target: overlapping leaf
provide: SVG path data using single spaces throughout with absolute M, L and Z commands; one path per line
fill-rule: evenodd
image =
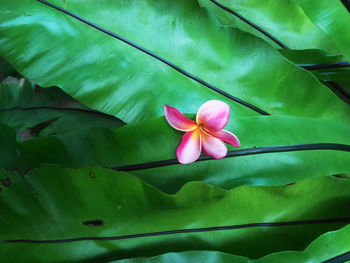
M 318 26 L 325 32 L 329 34 L 331 38 L 329 39 L 336 44 L 341 53 L 350 61 L 350 32 L 348 26 L 350 23 L 350 16 L 349 12 L 346 8 L 342 3 L 342 1 L 336 1 L 316 0 L 318 1 L 310 0 L 292 0 L 296 3 L 301 6 L 308 17 Z
M 326 81 L 334 81 L 338 82 L 341 81 L 345 81 L 350 82 L 350 67 L 345 66 L 346 62 L 343 56 L 339 55 L 331 55 L 320 50 L 280 50 L 278 51 L 287 58 L 295 63 L 300 65 L 309 66 L 310 71 L 315 75 L 321 80 Z M 327 63 L 339 63 L 344 65 L 343 67 L 331 66 L 328 69 L 326 66 L 322 67 L 322 65 Z M 319 67 L 316 65 L 319 64 Z
M 0 45 L 0 53 L 24 75 L 32 79 L 42 86 L 58 86 L 89 107 L 114 115 L 127 122 L 163 115 L 163 104 L 175 105 L 185 113 L 195 112 L 204 101 L 215 98 L 228 102 L 236 115 L 241 116 L 255 115 L 254 111 L 217 93 L 181 74 L 169 66 L 131 46 L 37 1 L 22 0 L 18 1 L 9 1 L 1 0 L 0 11 L 1 36 Z M 132 1 L 106 1 L 100 2 L 97 9 L 94 1 L 90 2 L 76 0 L 67 2 L 55 1 L 51 2 L 67 9 L 152 51 L 189 72 L 228 93 L 256 106 L 269 113 L 334 118 L 348 120 L 350 109 L 312 76 L 288 62 L 275 50 L 262 40 L 242 31 L 224 28 L 204 9 L 199 7 L 197 1 L 150 1 L 146 2 Z M 322 107 L 327 103 L 328 108 Z
M 130 175 L 101 168 L 88 167 L 79 169 L 65 169 L 54 166 L 47 165 L 23 175 L 1 171 L 1 182 L 7 181 L 6 187 L 2 187 L 2 191 L 0 200 L 3 213 L 0 214 L 0 238 L 7 241 L 0 243 L 0 260 L 7 262 L 68 262 L 85 261 L 100 262 L 121 258 L 140 256 L 152 256 L 173 251 L 200 250 L 216 250 L 255 258 L 263 256 L 269 253 L 284 250 L 302 250 L 315 238 L 326 231 L 340 228 L 350 220 L 349 210 L 344 208 L 350 206 L 349 180 L 326 177 L 310 180 L 290 186 L 276 187 L 240 187 L 226 191 L 201 183 L 193 183 L 186 185 L 177 195 L 166 195 Z M 282 226 L 274 223 L 291 222 Z M 206 227 L 224 227 L 210 230 Z M 224 226 L 236 226 L 236 230 Z M 269 223 L 264 225 L 254 223 Z
M 202 262 L 233 263 L 231 262 L 240 263 L 278 263 L 282 262 L 286 263 L 305 262 L 325 262 L 329 263 L 342 262 L 347 262 L 350 258 L 350 226 L 347 226 L 340 230 L 325 234 L 318 238 L 313 242 L 302 252 L 298 252 L 290 251 L 274 253 L 259 259 L 255 260 L 220 252 L 208 251 L 192 251 L 177 253 L 169 253 L 154 257 L 146 258 L 137 258 L 114 261 L 116 263 L 149 263 L 154 262 L 165 263 L 169 262 L 180 263 Z
M 346 66 L 346 62 L 344 57 L 340 55 L 331 55 L 327 53 L 320 50 L 279 50 L 280 53 L 287 58 L 297 64 L 304 66 L 322 82 L 326 85 L 342 99 L 350 105 L 350 67 Z
M 339 1 L 332 1 L 332 4 L 328 5 L 328 1 L 293 1 L 282 0 L 276 1 L 272 0 L 263 2 L 255 0 L 242 1 L 220 0 L 200 0 L 199 3 L 213 13 L 224 26 L 236 27 L 262 38 L 273 46 L 279 49 L 282 55 L 302 67 L 306 66 L 309 71 L 313 68 L 308 65 L 312 65 L 317 69 L 317 64 L 330 63 L 338 63 L 348 66 L 349 43 L 350 43 L 349 33 L 345 25 L 350 23 L 350 17 L 346 10 Z M 350 95 L 349 84 L 349 68 L 344 68 L 338 69 L 337 66 L 329 64 L 327 67 L 325 64 L 323 70 L 311 71 L 321 80 L 334 82 L 325 84 L 339 96 L 349 102 Z M 340 54 L 344 54 L 345 58 Z M 338 84 L 334 83 L 336 80 Z
M 62 134 L 74 131 L 82 130 L 93 127 L 107 127 L 113 129 L 123 126 L 125 124 L 115 117 L 92 110 L 86 107 L 70 97 L 57 87 L 52 87 L 44 89 L 34 85 L 26 80 L 17 80 L 12 78 L 5 80 L 0 86 L 0 121 L 16 129 L 18 134 L 21 139 L 28 139 L 38 135 L 42 136 L 52 134 Z
M 57 88 L 42 89 L 29 85 L 8 84 L 0 86 L 0 141 L 0 167 L 8 169 L 0 170 L 0 240 L 0 262 L 99 262 L 138 257 L 124 262 L 289 262 L 324 261 L 349 251 L 349 226 L 332 233 L 325 232 L 339 229 L 350 222 L 350 181 L 346 178 L 350 172 L 350 108 L 309 73 L 292 64 L 326 63 L 339 62 L 349 57 L 347 22 L 349 18 L 340 2 L 334 3 L 297 0 L 293 1 L 217 1 L 237 11 L 294 49 L 314 48 L 318 50 L 274 50 L 277 46 L 267 38 L 209 0 L 194 0 L 136 1 L 88 0 L 50 1 L 132 41 L 141 47 L 102 32 L 60 11 L 37 1 L 24 0 L 12 1 L 0 0 L 0 53 L 23 75 L 46 87 L 57 86 L 91 108 L 85 107 Z M 231 117 L 227 129 L 238 135 L 242 144 L 242 149 L 231 149 L 227 158 L 215 161 L 203 155 L 199 162 L 184 166 L 177 163 L 174 153 L 182 135 L 168 125 L 162 116 L 164 103 L 175 106 L 185 113 L 194 113 L 202 103 L 210 99 L 220 99 L 231 105 Z M 322 81 L 335 81 L 345 88 L 350 84 L 347 69 L 311 71 Z M 120 121 L 90 108 L 117 116 L 128 122 L 150 119 L 114 130 L 123 125 Z M 256 116 L 258 111 L 272 113 L 269 117 Z M 340 173 L 343 178 L 323 177 Z M 22 131 L 29 131 L 31 136 L 25 138 Z M 45 162 L 59 165 L 44 165 L 36 169 Z M 60 167 L 85 167 L 72 169 Z M 132 175 L 145 179 L 146 183 Z M 176 195 L 165 194 L 157 189 Z M 40 137 L 32 139 L 38 133 Z
M 230 118 L 227 129 L 237 134 L 241 141 L 243 151 L 236 156 L 218 160 L 206 160 L 187 165 L 181 165 L 176 162 L 175 151 L 181 139 L 182 133 L 174 130 L 166 122 L 164 117 L 152 119 L 135 124 L 125 126 L 114 131 L 107 129 L 99 129 L 85 130 L 72 134 L 38 138 L 17 144 L 16 149 L 21 159 L 20 166 L 24 169 L 39 166 L 41 162 L 55 163 L 65 167 L 77 167 L 89 165 L 97 165 L 129 171 L 164 191 L 173 193 L 179 190 L 183 184 L 189 181 L 204 181 L 226 189 L 239 185 L 278 185 L 285 184 L 316 176 L 345 173 L 350 171 L 349 161 L 350 127 L 341 123 L 309 118 L 283 117 L 269 117 Z M 331 144 L 332 148 L 323 148 L 324 144 Z
M 264 1 L 254 0 L 241 0 L 237 1 L 233 0 L 198 0 L 199 3 L 215 14 L 219 21 L 224 25 L 238 28 L 262 38 L 276 48 L 307 49 L 320 49 L 333 54 L 337 54 L 340 52 L 335 45 L 330 39 L 328 34 L 323 31 L 308 17 L 300 6 L 292 1 L 284 0 L 268 0 Z M 260 28 L 282 43 L 282 47 L 255 28 L 227 10 L 231 10 L 242 17 Z

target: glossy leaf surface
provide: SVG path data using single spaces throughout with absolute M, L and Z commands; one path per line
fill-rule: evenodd
M 309 180 L 294 185 L 278 187 L 240 187 L 227 191 L 201 183 L 193 183 L 186 185 L 177 195 L 167 195 L 151 187 L 140 180 L 127 174 L 100 168 L 65 169 L 47 165 L 23 175 L 1 171 L 1 182 L 10 182 L 3 189 L 0 200 L 2 209 L 5 213 L 0 214 L 0 239 L 5 240 L 23 240 L 15 242 L 0 242 L 0 260 L 7 262 L 48 262 L 104 261 L 121 258 L 140 256 L 150 256 L 173 251 L 200 250 L 216 250 L 256 258 L 279 250 L 302 250 L 315 238 L 326 231 L 337 229 L 345 225 L 350 218 L 348 207 L 350 201 L 349 180 L 327 177 Z M 206 227 L 212 227 L 249 224 L 252 223 L 270 223 L 266 225 L 242 226 L 235 229 L 205 230 Z M 294 223 L 278 226 L 274 222 L 301 221 L 303 223 Z M 35 240 L 52 240 L 47 243 L 35 243 Z M 103 237 L 114 237 L 115 240 L 103 240 Z M 326 221 L 316 223 L 314 219 Z M 191 232 L 185 229 L 198 229 Z M 85 237 L 89 240 L 78 240 Z
M 232 10 L 240 15 L 245 19 L 257 26 L 285 45 L 285 48 L 298 49 L 320 49 L 330 53 L 336 54 L 339 52 L 327 33 L 323 31 L 307 16 L 302 8 L 292 1 L 284 0 L 265 0 L 267 1 L 251 0 L 199 0 L 198 2 L 204 7 L 213 12 L 220 22 L 224 25 L 238 28 L 262 38 L 276 48 L 283 48 L 268 37 L 253 27 L 225 9 L 226 8 Z M 216 1 L 219 5 L 215 4 Z
M 350 24 L 350 16 L 349 12 L 342 3 L 341 1 L 313 0 L 292 0 L 296 3 L 303 9 L 306 14 L 317 26 L 330 35 L 331 39 L 337 46 L 340 52 L 350 61 L 350 33 L 348 29 L 348 25 Z
M 316 76 L 319 80 L 329 87 L 332 91 L 349 104 L 350 104 L 350 67 L 346 63 L 346 59 L 341 55 L 332 55 L 327 53 L 320 50 L 279 50 L 280 53 L 291 61 L 304 67 L 308 68 L 309 72 Z
M 257 115 L 255 111 L 234 102 L 185 76 L 167 65 L 125 43 L 95 29 L 40 2 L 27 0 L 13 1 L 0 0 L 0 23 L 1 27 L 0 54 L 4 57 L 20 72 L 42 86 L 58 86 L 76 99 L 90 107 L 118 117 L 127 123 L 155 116 L 163 115 L 163 104 L 176 106 L 184 113 L 195 113 L 202 103 L 211 99 L 223 100 L 230 104 L 233 112 L 238 116 L 246 116 Z M 97 9 L 93 1 L 89 2 L 76 0 L 67 2 L 55 1 L 50 2 L 67 9 L 154 52 L 188 72 L 224 91 L 258 107 L 268 113 L 308 116 L 313 117 L 341 118 L 348 121 L 350 109 L 324 86 L 319 83 L 313 76 L 287 61 L 273 48 L 262 40 L 244 32 L 222 27 L 206 9 L 200 8 L 195 0 L 138 2 L 140 1 L 100 1 Z M 326 102 L 329 106 L 324 108 Z
M 8 75 L 24 76 L 27 80 L 6 79 L 0 86 L 0 262 L 162 262 L 187 262 L 288 263 L 309 262 L 338 263 L 350 259 L 350 179 L 350 99 L 347 94 L 350 86 L 349 68 L 345 60 L 349 59 L 349 32 L 350 17 L 343 5 L 345 1 L 259 0 L 122 0 L 48 0 L 0 0 L 0 82 Z M 175 153 L 183 134 L 169 126 L 164 117 L 164 104 L 175 107 L 194 121 L 194 114 L 203 103 L 214 99 L 229 103 L 231 114 L 226 129 L 237 135 L 242 145 L 239 149 L 229 146 L 228 157 L 218 160 L 202 155 L 197 162 L 187 165 L 179 165 Z M 243 16 L 239 19 L 231 13 L 236 11 Z
M 204 181 L 226 189 L 234 186 L 247 184 L 251 185 L 278 185 L 290 183 L 310 177 L 345 173 L 350 171 L 349 162 L 350 152 L 333 150 L 306 150 L 312 148 L 314 144 L 327 143 L 350 145 L 350 127 L 341 123 L 308 118 L 282 117 L 271 117 L 230 118 L 226 129 L 236 134 L 241 142 L 241 150 L 272 146 L 286 146 L 291 145 L 310 144 L 304 149 L 290 152 L 284 151 L 259 154 L 249 153 L 244 155 L 217 160 L 209 160 L 197 162 L 187 165 L 177 164 L 175 152 L 183 133 L 175 130 L 168 125 L 164 117 L 152 119 L 135 124 L 128 125 L 114 131 L 103 129 L 86 130 L 73 134 L 58 136 L 51 136 L 29 140 L 17 146 L 20 155 L 23 168 L 27 168 L 39 166 L 41 162 L 55 163 L 65 167 L 77 167 L 89 165 L 100 165 L 129 171 L 164 191 L 173 193 L 179 190 L 183 184 L 189 181 Z M 228 150 L 238 150 L 232 146 Z M 160 163 L 152 162 L 165 161 Z
M 283 262 L 287 263 L 304 262 L 347 262 L 350 257 L 350 226 L 346 226 L 340 230 L 324 234 L 311 243 L 304 251 L 300 252 L 289 251 L 283 252 L 277 252 L 259 259 L 254 260 L 239 256 L 231 255 L 226 253 L 211 251 L 192 251 L 177 253 L 169 253 L 154 257 L 146 258 L 137 258 L 114 261 L 116 263 L 144 263 L 157 262 L 161 263 L 172 262 L 176 263 L 189 262 L 187 263 L 196 262 L 227 263 L 235 262 L 236 263 L 278 263 Z

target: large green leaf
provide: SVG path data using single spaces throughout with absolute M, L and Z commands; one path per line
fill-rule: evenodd
M 169 262 L 176 263 L 182 263 L 186 262 L 190 263 L 195 262 L 228 263 L 276 263 L 317 262 L 340 263 L 347 262 L 350 258 L 350 224 L 342 229 L 333 232 L 327 233 L 318 238 L 314 241 L 302 252 L 296 252 L 292 251 L 275 253 L 256 260 L 220 252 L 208 251 L 192 251 L 176 253 L 169 253 L 158 256 L 147 258 L 137 258 L 114 261 L 116 263 L 146 263 L 150 262 L 165 263 Z
M 4 56 L 20 72 L 42 86 L 59 86 L 66 92 L 89 107 L 114 115 L 127 122 L 163 115 L 163 104 L 175 105 L 186 113 L 194 113 L 204 101 L 215 98 L 228 102 L 237 116 L 255 115 L 256 112 L 221 95 L 196 82 L 156 59 L 125 43 L 91 27 L 76 19 L 37 1 L 24 0 L 14 1 L 0 0 L 0 55 Z M 318 117 L 349 119 L 350 109 L 310 74 L 285 60 L 276 50 L 262 40 L 247 33 L 229 28 L 223 28 L 207 10 L 199 7 L 195 0 L 161 1 L 102 1 L 96 6 L 95 1 L 56 1 L 51 2 L 76 13 L 144 47 L 224 91 L 248 102 L 272 114 L 285 114 Z
M 350 61 L 350 30 L 349 32 L 350 16 L 349 11 L 343 5 L 340 1 L 314 0 L 291 0 L 300 5 L 303 9 L 307 16 L 317 25 L 324 31 L 330 35 L 330 40 L 334 42 L 343 55 Z
M 282 48 L 300 49 L 320 49 L 333 54 L 338 54 L 339 52 L 334 44 L 330 39 L 328 34 L 321 30 L 318 26 L 314 24 L 299 6 L 291 1 L 287 0 L 266 0 L 264 1 L 256 0 L 197 0 L 201 5 L 207 8 L 217 16 L 218 20 L 224 25 L 238 28 L 262 38 L 277 48 L 281 48 L 277 43 L 232 13 L 232 11 L 246 19 L 269 34 L 278 41 L 282 42 Z
M 21 139 L 28 139 L 38 135 L 61 134 L 93 127 L 107 127 L 113 129 L 123 126 L 125 124 L 115 117 L 92 110 L 84 106 L 64 93 L 63 91 L 56 87 L 52 87 L 44 89 L 34 85 L 27 80 L 7 79 L 0 85 L 0 121 L 16 129 Z
M 68 135 L 43 137 L 27 141 L 18 145 L 18 151 L 21 158 L 22 168 L 27 168 L 39 166 L 41 162 L 55 163 L 67 167 L 77 167 L 89 165 L 99 165 L 128 171 L 142 178 L 149 183 L 167 192 L 173 193 L 179 190 L 183 184 L 189 181 L 204 181 L 227 189 L 234 186 L 247 184 L 256 185 L 278 185 L 290 183 L 309 177 L 324 175 L 330 175 L 350 172 L 349 153 L 350 137 L 350 126 L 337 122 L 310 118 L 280 117 L 267 117 L 230 118 L 227 129 L 235 133 L 241 141 L 243 152 L 238 152 L 239 156 L 216 160 L 207 160 L 187 165 L 178 164 L 175 158 L 175 152 L 183 134 L 175 130 L 168 125 L 164 117 L 148 120 L 134 124 L 130 124 L 114 131 L 107 129 L 99 129 L 87 130 Z M 318 143 L 325 143 L 344 144 L 349 146 L 337 146 L 332 150 L 309 150 L 313 147 L 319 147 Z M 275 146 L 270 153 L 262 147 Z M 277 147 L 286 145 L 286 149 L 281 149 Z M 299 149 L 301 144 L 309 144 L 304 147 Z M 260 150 L 265 154 L 254 154 Z M 297 150 L 290 153 L 288 149 Z M 130 167 L 124 166 L 135 165 Z
M 324 232 L 342 227 L 350 220 L 350 212 L 347 208 L 350 204 L 350 180 L 327 177 L 304 181 L 291 186 L 273 187 L 240 187 L 227 191 L 201 183 L 187 184 L 177 195 L 167 195 L 153 188 L 134 177 L 121 172 L 115 172 L 108 169 L 89 167 L 78 169 L 65 169 L 54 166 L 47 165 L 23 175 L 0 171 L 1 182 L 7 182 L 1 194 L 0 204 L 4 213 L 0 213 L 0 239 L 8 240 L 0 244 L 0 261 L 5 262 L 65 262 L 86 261 L 101 262 L 114 259 L 139 256 L 151 256 L 172 251 L 199 250 L 216 250 L 256 258 L 275 251 L 304 249 L 308 243 Z M 207 227 L 225 227 L 211 229 Z
M 341 97 L 346 97 L 349 102 L 349 69 L 338 69 L 339 65 L 317 65 L 327 63 L 339 63 L 348 66 L 346 59 L 339 52 L 333 43 L 330 35 L 336 34 L 335 37 L 340 46 L 339 50 L 349 59 L 346 54 L 350 51 L 349 45 L 350 37 L 346 25 L 350 23 L 350 18 L 339 1 L 332 1 L 331 5 L 326 1 L 296 1 L 302 3 L 317 21 L 317 25 L 313 24 L 301 7 L 289 0 L 270 0 L 261 2 L 257 0 L 240 1 L 224 0 L 199 0 L 200 4 L 212 12 L 224 26 L 236 27 L 263 38 L 275 47 L 282 48 L 278 51 L 287 58 L 300 66 L 310 70 L 319 66 L 323 66 L 321 70 L 311 72 L 323 81 L 342 81 L 341 85 L 331 83 L 327 83 L 336 94 Z M 326 31 L 331 34 L 329 35 L 320 29 L 319 26 L 331 29 Z M 326 54 L 325 50 L 331 53 L 335 55 Z M 346 78 L 347 83 L 341 80 Z M 261 31 L 269 35 L 264 35 Z M 288 46 L 293 49 L 288 49 Z

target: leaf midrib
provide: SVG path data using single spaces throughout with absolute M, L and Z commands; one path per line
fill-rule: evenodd
M 287 50 L 290 49 L 290 48 L 275 37 L 259 26 L 248 19 L 237 12 L 222 4 L 215 0 L 209 0 L 223 10 L 232 14 L 247 24 L 263 34 L 282 48 Z M 311 70 L 328 69 L 342 68 L 346 67 L 350 67 L 350 63 L 347 61 L 339 61 L 337 62 L 326 63 L 314 64 L 296 64 L 296 65 L 309 71 Z
M 350 145 L 341 144 L 333 143 L 314 143 L 312 144 L 305 144 L 285 145 L 273 146 L 259 147 L 255 147 L 246 149 L 229 151 L 224 159 L 229 158 L 250 155 L 273 153 L 287 152 L 298 151 L 323 150 L 330 150 L 343 151 L 350 152 Z M 121 171 L 128 171 L 141 170 L 155 168 L 172 165 L 178 165 L 179 163 L 175 158 L 166 160 L 137 164 L 115 167 L 111 168 L 114 170 Z M 197 162 L 204 161 L 213 160 L 215 159 L 211 157 L 206 155 L 204 156 L 200 156 Z
M 5 112 L 12 111 L 17 111 L 15 110 L 23 111 L 40 110 L 44 110 L 63 111 L 74 111 L 86 113 L 90 114 L 99 115 L 108 118 L 116 119 L 117 118 L 113 116 L 102 112 L 93 110 L 80 108 L 70 107 L 65 107 L 45 106 L 35 106 L 33 107 L 22 107 L 4 108 L 0 108 L 0 112 L 3 111 L 7 111 Z
M 294 221 L 274 222 L 251 223 L 245 224 L 236 225 L 220 226 L 199 228 L 183 229 L 169 230 L 165 231 L 153 232 L 141 233 L 125 235 L 104 237 L 95 236 L 72 238 L 43 240 L 25 239 L 5 240 L 2 242 L 9 243 L 37 243 L 41 244 L 60 243 L 74 242 L 85 241 L 107 241 L 120 240 L 140 238 L 147 237 L 169 235 L 178 234 L 195 233 L 217 231 L 222 231 L 240 229 L 256 227 L 272 227 L 295 226 L 316 224 L 339 223 L 346 223 L 350 222 L 350 217 L 341 217 L 339 218 L 315 219 Z
M 346 261 L 350 260 L 350 251 L 348 251 L 344 253 L 336 256 L 330 259 L 324 261 L 321 263 L 339 263 L 348 262 Z
M 193 80 L 220 94 L 248 108 L 257 112 L 262 115 L 270 115 L 269 113 L 262 109 L 228 93 L 201 79 L 198 77 L 188 72 L 171 62 L 166 59 L 143 47 L 121 36 L 106 29 L 67 10 L 59 7 L 51 3 L 44 0 L 36 0 L 52 8 L 72 17 L 98 30 L 127 44 L 149 55 L 165 64 L 169 66 L 180 73 Z

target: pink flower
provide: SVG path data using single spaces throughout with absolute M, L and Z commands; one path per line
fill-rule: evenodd
M 165 105 L 165 117 L 169 124 L 174 128 L 181 131 L 186 132 L 182 138 L 181 142 L 176 151 L 178 161 L 183 164 L 191 163 L 195 161 L 199 158 L 202 148 L 205 154 L 209 155 L 216 159 L 219 159 L 225 157 L 227 153 L 227 148 L 225 142 L 230 144 L 236 147 L 240 147 L 240 143 L 237 137 L 229 131 L 222 130 L 226 125 L 229 119 L 230 109 L 229 105 L 221 101 L 215 100 L 210 100 L 202 105 L 199 109 L 196 116 L 196 122 L 187 118 L 176 108 Z

